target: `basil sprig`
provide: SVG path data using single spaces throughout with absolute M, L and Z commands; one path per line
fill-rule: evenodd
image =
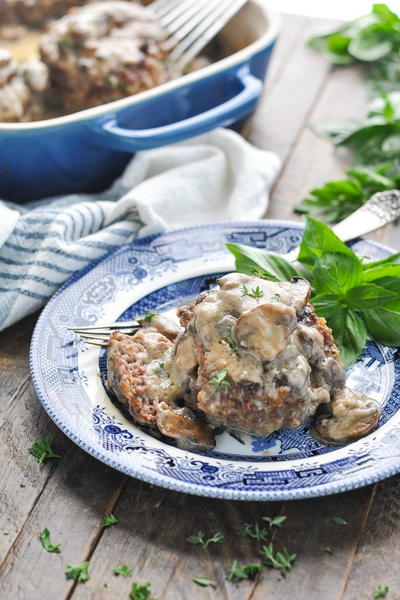
M 328 325 L 331 329 L 346 367 L 355 361 L 363 349 L 368 338 L 389 346 L 400 346 L 400 253 L 394 254 L 378 261 L 371 262 L 358 258 L 355 253 L 342 242 L 326 224 L 308 217 L 300 249 L 298 260 L 300 264 L 298 268 L 281 257 L 264 250 L 238 244 L 227 243 L 227 247 L 235 257 L 236 267 L 239 272 L 260 276 L 276 281 L 289 280 L 294 276 L 302 276 L 310 281 L 312 288 L 311 302 L 315 307 L 317 314 L 326 318 Z
M 392 165 L 389 161 L 375 167 L 366 167 L 360 166 L 346 171 L 347 178 L 342 180 L 328 182 L 320 188 L 313 189 L 309 192 L 309 196 L 295 207 L 295 212 L 308 215 L 323 220 L 328 223 L 337 223 L 351 214 L 361 206 L 374 194 L 381 191 L 396 189 L 400 186 L 400 171 L 392 175 Z
M 400 18 L 383 3 L 373 4 L 371 13 L 341 26 L 328 34 L 317 36 L 310 39 L 309 44 L 312 48 L 326 52 L 333 65 L 346 65 L 357 61 L 361 61 L 369 63 L 382 60 L 399 51 L 400 47 Z

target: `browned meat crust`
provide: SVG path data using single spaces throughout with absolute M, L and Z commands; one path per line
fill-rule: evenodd
M 149 89 L 167 80 L 168 74 L 164 61 L 167 55 L 164 45 L 165 33 L 152 15 L 150 10 L 130 2 L 116 0 L 90 4 L 69 14 L 58 21 L 51 24 L 46 35 L 42 38 L 40 49 L 42 59 L 48 66 L 55 95 L 65 111 L 75 111 L 119 99 Z

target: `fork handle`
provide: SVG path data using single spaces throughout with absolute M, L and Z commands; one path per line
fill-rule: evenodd
M 218 126 L 227 126 L 238 120 L 250 112 L 257 102 L 261 93 L 263 85 L 261 80 L 251 74 L 246 66 L 236 73 L 235 82 L 239 81 L 240 91 L 232 97 L 218 105 L 195 116 L 159 127 L 147 129 L 128 129 L 118 125 L 116 117 L 110 117 L 97 123 L 96 130 L 105 146 L 121 151 L 132 152 L 145 149 L 149 149 L 178 142 L 201 134 Z
M 372 196 L 367 203 L 332 228 L 333 230 L 342 241 L 347 241 L 362 236 L 388 224 L 400 217 L 400 192 L 397 190 L 391 190 L 376 193 Z

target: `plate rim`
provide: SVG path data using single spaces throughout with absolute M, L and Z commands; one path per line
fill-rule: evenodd
M 31 340 L 29 354 L 29 365 L 31 378 L 37 397 L 45 411 L 58 428 L 81 449 L 110 467 L 139 480 L 171 490 L 199 496 L 230 500 L 257 501 L 274 501 L 293 500 L 332 495 L 366 486 L 396 474 L 400 472 L 400 462 L 387 468 L 369 475 L 353 474 L 352 480 L 343 483 L 339 480 L 325 484 L 314 484 L 306 488 L 283 490 L 239 490 L 202 486 L 201 484 L 172 479 L 166 475 L 151 471 L 143 465 L 137 468 L 127 466 L 116 461 L 104 451 L 102 452 L 82 439 L 57 415 L 42 389 L 42 385 L 36 374 L 35 353 L 41 327 L 51 312 L 53 302 L 72 285 L 103 262 L 122 251 L 137 246 L 143 247 L 151 243 L 157 238 L 189 232 L 194 230 L 214 228 L 257 227 L 269 226 L 294 228 L 302 231 L 305 226 L 304 222 L 279 219 L 259 219 L 261 220 L 222 221 L 169 230 L 139 238 L 99 258 L 92 261 L 71 276 L 55 293 L 43 308 L 35 325 Z M 365 241 L 389 254 L 396 253 L 395 249 L 375 241 L 365 239 Z M 364 240 L 363 237 L 356 237 L 353 241 Z

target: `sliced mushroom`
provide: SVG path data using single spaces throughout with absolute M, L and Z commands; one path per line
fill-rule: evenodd
M 157 412 L 157 425 L 160 431 L 166 436 L 175 439 L 180 448 L 186 450 L 209 450 L 215 447 L 214 429 L 208 424 L 198 419 L 194 413 L 188 408 L 178 408 L 169 406 L 164 402 L 159 404 Z
M 262 361 L 271 361 L 280 353 L 285 349 L 290 334 L 295 330 L 297 323 L 295 310 L 291 307 L 278 303 L 264 303 L 242 313 L 232 331 L 234 337 L 238 342 L 240 346 L 254 352 L 261 357 Z
M 358 391 L 344 387 L 333 394 L 333 400 L 328 407 L 331 413 L 331 416 L 322 415 L 317 418 L 316 429 L 321 436 L 328 441 L 339 443 L 343 443 L 355 440 L 369 433 L 376 425 L 379 419 L 381 410 L 379 403 L 375 400 L 366 396 Z

